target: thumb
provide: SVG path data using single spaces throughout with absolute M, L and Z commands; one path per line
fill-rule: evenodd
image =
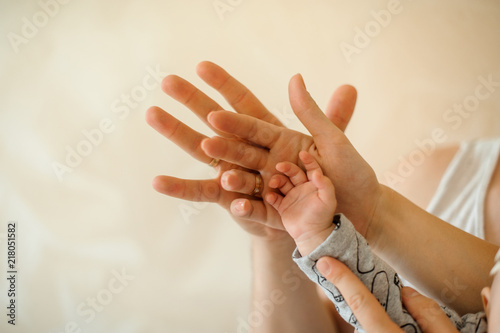
M 402 298 L 404 305 L 410 314 L 417 322 L 424 333 L 459 333 L 448 317 L 438 304 L 433 300 L 422 295 L 410 287 L 404 287 L 401 291 Z
M 353 86 L 349 85 L 342 85 L 335 90 L 330 99 L 325 110 L 325 114 L 328 119 L 343 132 L 346 128 L 353 114 L 356 102 L 357 96 L 357 91 Z
M 294 112 L 301 122 L 307 129 L 314 138 L 325 133 L 329 133 L 330 131 L 341 132 L 337 127 L 330 122 L 330 121 L 320 109 L 307 91 L 302 76 L 299 74 L 294 75 L 289 82 L 289 97 L 291 106 Z

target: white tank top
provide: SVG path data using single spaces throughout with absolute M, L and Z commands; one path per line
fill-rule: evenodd
M 500 138 L 482 140 L 463 142 L 447 168 L 433 197 L 427 208 L 427 211 L 457 227 L 484 240 L 484 211 L 485 197 L 487 189 L 499 158 L 500 146 Z

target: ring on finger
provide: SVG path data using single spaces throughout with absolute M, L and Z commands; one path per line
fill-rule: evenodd
M 211 162 L 210 161 L 209 166 L 214 167 L 214 168 L 220 163 L 220 159 L 217 158 L 213 158 Z
M 255 174 L 255 186 L 250 195 L 255 196 L 256 196 L 260 195 L 263 189 L 263 180 L 261 175 L 259 174 Z

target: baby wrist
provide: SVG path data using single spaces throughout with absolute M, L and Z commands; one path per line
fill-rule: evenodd
M 340 217 L 340 215 L 335 215 L 333 223 L 326 228 L 319 230 L 311 231 L 302 233 L 298 238 L 294 238 L 297 248 L 303 256 L 310 254 L 313 250 L 320 246 L 331 234 L 336 227 Z

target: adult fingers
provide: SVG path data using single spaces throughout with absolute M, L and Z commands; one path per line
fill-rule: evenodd
M 270 192 L 266 194 L 264 199 L 265 199 L 267 203 L 269 203 L 272 207 L 278 211 L 280 211 L 280 206 L 283 200 L 283 196 L 279 195 L 278 193 Z
M 268 206 L 266 206 L 262 200 L 255 200 L 242 197 L 238 193 L 225 192 L 220 188 L 217 180 L 189 180 L 166 176 L 157 176 L 153 181 L 153 188 L 160 193 L 173 197 L 194 202 L 211 202 L 220 204 L 223 208 L 228 209 L 233 216 L 242 223 L 242 227 L 252 229 L 252 227 L 245 222 L 253 222 L 279 230 L 284 230 L 280 217 L 277 211 Z M 253 232 L 258 230 L 254 228 Z
M 281 218 L 278 212 L 270 206 L 268 206 L 261 200 L 255 200 L 249 199 L 239 198 L 232 201 L 230 207 L 230 211 L 233 216 L 265 225 L 278 230 L 285 230 L 281 222 Z
M 281 162 L 276 165 L 276 170 L 286 175 L 294 186 L 297 186 L 304 183 L 308 181 L 308 179 L 306 175 L 302 169 L 300 167 L 293 163 L 289 162 Z M 284 192 L 282 188 L 279 189 L 283 192 L 282 193 L 287 194 L 285 193 L 289 191 Z
M 244 171 L 240 169 L 232 169 L 224 172 L 221 176 L 221 185 L 224 190 L 228 191 L 241 193 L 245 193 L 249 194 L 253 192 L 257 185 L 257 181 L 256 180 L 257 174 L 250 172 Z
M 158 132 L 168 139 L 170 140 L 196 159 L 207 164 L 213 159 L 211 157 L 207 156 L 201 148 L 201 141 L 207 137 L 192 129 L 177 119 L 161 109 L 157 107 L 150 107 L 146 113 L 146 122 Z
M 271 148 L 278 139 L 282 130 L 282 128 L 253 117 L 226 111 L 213 111 L 208 116 L 208 120 L 213 127 L 221 131 L 235 135 L 240 138 L 264 147 Z
M 340 132 L 340 130 L 330 122 L 330 121 L 320 109 L 307 91 L 301 75 L 298 74 L 291 78 L 289 85 L 289 96 L 291 105 L 294 112 L 299 119 L 315 139 L 319 139 L 323 138 L 325 134 L 329 135 L 332 131 L 336 132 Z
M 457 333 L 457 330 L 444 312 L 436 302 L 420 294 L 410 287 L 404 287 L 402 290 L 402 296 L 403 302 L 407 310 L 416 321 L 424 333 Z
M 209 156 L 233 163 L 252 170 L 262 170 L 266 165 L 269 152 L 267 150 L 257 147 L 236 139 L 230 139 L 219 137 L 214 137 L 212 138 L 207 138 L 201 142 L 201 147 L 205 153 Z
M 211 202 L 218 203 L 221 198 L 222 192 L 217 180 L 212 179 L 208 180 L 189 180 L 166 176 L 156 176 L 153 181 L 153 188 L 160 193 L 173 197 L 186 200 L 198 202 Z
M 284 175 L 280 174 L 275 174 L 269 179 L 268 186 L 271 188 L 276 189 L 280 189 L 281 192 L 286 195 L 294 186 L 288 177 Z
M 357 97 L 357 91 L 353 86 L 349 85 L 342 85 L 335 90 L 330 99 L 325 110 L 325 114 L 328 119 L 337 127 L 342 131 L 345 131 L 354 111 L 355 106 Z
M 219 66 L 209 61 L 199 63 L 196 69 L 199 76 L 208 84 L 219 92 L 238 113 L 246 114 L 278 126 L 282 126 L 281 122 L 264 107 L 264 106 L 249 89 L 238 81 Z
M 403 332 L 398 326 L 390 320 L 384 309 L 377 300 L 357 277 L 341 262 L 331 257 L 323 257 L 319 259 L 316 267 L 325 278 L 338 288 L 358 321 L 367 332 L 372 333 L 384 332 L 382 333 Z
M 216 130 L 207 120 L 207 116 L 211 111 L 224 109 L 220 105 L 213 100 L 197 88 L 187 81 L 180 77 L 175 75 L 169 75 L 162 80 L 162 89 L 165 93 L 185 106 L 198 116 L 200 119 L 219 135 L 227 135 Z

